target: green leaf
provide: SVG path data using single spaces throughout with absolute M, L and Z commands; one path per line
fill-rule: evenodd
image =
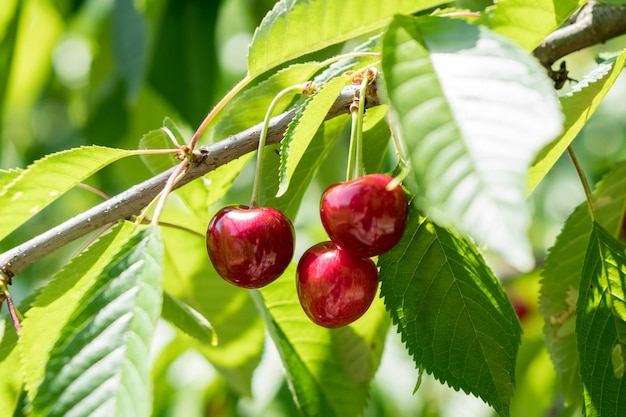
M 80 305 L 83 294 L 93 286 L 107 264 L 127 241 L 131 234 L 135 230 L 135 226 L 129 223 L 121 223 L 95 241 L 89 248 L 73 259 L 62 270 L 55 274 L 49 283 L 41 289 L 31 307 L 25 314 L 25 318 L 22 324 L 21 338 L 19 343 L 26 388 L 30 398 L 34 398 L 38 386 L 44 378 L 44 367 L 49 358 L 50 353 L 61 334 Z
M 375 31 L 386 26 L 394 14 L 411 14 L 446 2 L 439 0 L 390 0 L 383 2 L 376 0 L 347 0 L 339 2 L 331 2 L 316 0 L 280 0 L 265 17 L 255 32 L 248 54 L 248 74 L 254 77 L 280 64 L 337 43 Z
M 219 120 L 211 135 L 218 140 L 247 129 L 253 123 L 263 121 L 269 105 L 277 93 L 288 87 L 309 81 L 313 75 L 323 67 L 317 62 L 306 62 L 292 65 L 273 74 L 267 79 L 248 89 L 233 99 L 218 116 Z M 276 113 L 284 111 L 293 100 L 293 96 L 287 96 L 277 103 L 275 109 Z
M 331 330 L 317 326 L 307 318 L 300 305 L 294 283 L 295 277 L 295 265 L 293 264 L 279 279 L 254 294 L 258 307 L 263 311 L 267 328 L 279 352 L 287 373 L 287 378 L 296 401 L 304 416 L 356 416 L 362 413 L 368 399 L 368 385 L 374 376 L 379 364 L 389 320 L 380 299 L 376 299 L 366 314 L 352 325 L 339 329 Z
M 562 0 L 558 1 L 548 0 L 500 0 L 493 7 L 487 8 L 481 21 L 496 32 L 515 41 L 523 48 L 530 51 L 539 45 L 542 40 L 561 25 L 574 11 L 587 2 L 587 0 Z
M 489 404 L 502 416 L 508 416 L 510 399 L 513 393 L 515 363 L 521 335 L 521 328 L 514 311 L 502 287 L 474 246 L 469 242 L 421 217 L 414 208 L 410 213 L 406 232 L 397 246 L 379 258 L 381 289 L 388 310 L 417 366 L 453 387 L 478 396 Z
M 351 119 L 347 115 L 324 122 L 315 134 L 291 177 L 291 185 L 282 196 L 276 197 L 279 184 L 278 170 L 280 165 L 280 156 L 273 152 L 264 152 L 261 205 L 281 209 L 290 219 L 295 219 L 302 200 L 312 180 L 317 173 L 322 163 L 333 150 L 333 146 Z
M 277 195 L 279 197 L 287 191 L 292 177 L 299 163 L 320 126 L 324 121 L 329 110 L 339 94 L 349 81 L 349 76 L 344 76 L 335 78 L 321 88 L 300 107 L 290 124 L 281 143 L 281 161 L 279 173 L 279 187 Z
M 363 129 L 364 129 L 363 152 L 363 163 L 366 173 L 377 173 L 381 171 L 391 136 L 390 129 L 386 117 L 389 110 L 387 105 L 380 105 L 375 107 L 368 109 L 365 115 Z
M 580 282 L 580 272 L 583 268 L 584 257 L 591 233 L 592 225 L 586 203 L 582 203 L 568 218 L 554 244 L 547 255 L 542 276 L 539 303 L 541 313 L 544 319 L 544 334 L 546 346 L 553 362 L 566 404 L 580 404 L 581 386 L 579 372 L 579 363 L 575 329 L 576 316 L 575 312 Z M 620 231 L 623 209 L 626 205 L 626 163 L 622 162 L 612 168 L 598 184 L 593 193 L 594 204 L 597 222 L 616 236 Z
M 601 226 L 594 222 L 581 275 L 579 295 L 576 311 L 577 344 L 580 357 L 580 374 L 582 379 L 584 412 L 585 416 L 594 416 L 619 415 L 626 407 L 626 381 L 623 377 L 624 350 L 626 345 L 626 247 Z
M 217 337 L 211 325 L 206 318 L 186 303 L 173 297 L 166 291 L 163 295 L 162 317 L 169 322 L 187 334 L 206 344 L 216 346 L 217 344 Z
M 521 270 L 531 269 L 534 261 L 526 232 L 530 222 L 530 212 L 525 200 L 527 170 L 536 153 L 560 132 L 562 116 L 550 81 L 543 67 L 511 41 L 497 35 L 485 28 L 470 25 L 462 21 L 443 18 L 414 18 L 397 16 L 384 38 L 383 67 L 390 101 L 399 121 L 400 132 L 406 143 L 417 186 L 416 203 L 435 221 L 472 237 L 479 243 L 500 254 L 512 265 Z
M 162 303 L 161 289 L 163 247 L 158 227 L 148 227 L 132 237 L 104 269 L 93 286 L 86 292 L 51 352 L 43 380 L 32 403 L 34 415 L 59 416 L 73 415 L 77 416 L 96 415 L 141 417 L 150 415 L 152 402 L 150 390 L 150 347 Z
M 6 201 L 0 207 L 0 240 L 6 236 L 74 186 L 83 180 L 107 165 L 126 156 L 131 155 L 131 151 L 95 146 L 88 146 L 69 150 L 49 155 L 35 162 L 23 171 L 0 191 L 0 197 Z
M 565 118 L 563 134 L 541 150 L 529 170 L 527 194 L 529 195 L 566 150 L 594 113 L 622 71 L 626 62 L 626 50 L 617 56 L 602 62 L 568 93 L 560 99 Z
M 216 272 L 207 256 L 205 239 L 194 234 L 170 228 L 164 228 L 163 232 L 165 247 L 164 289 L 175 297 L 188 304 L 205 318 L 211 325 L 219 341 L 218 347 L 199 343 L 195 348 L 208 359 L 235 391 L 241 395 L 247 396 L 251 395 L 251 381 L 253 373 L 260 362 L 263 351 L 264 331 L 262 320 L 247 290 L 233 286 L 222 279 Z M 163 221 L 188 219 L 186 213 L 179 211 L 169 211 Z
M 3 413 L 12 414 L 18 405 L 23 383 L 23 374 L 20 366 L 19 351 L 16 346 L 18 338 L 10 318 L 8 314 L 4 319 L 0 321 L 0 375 L 3 375 L 0 379 L 0 404 L 2 404 Z
M 21 169 L 12 169 L 10 170 L 0 170 L 0 190 L 3 190 L 2 189 L 13 181 L 20 175 L 23 170 Z
M 142 136 L 138 145 L 138 149 L 146 150 L 163 149 L 173 149 L 173 144 L 166 132 L 162 129 L 152 130 Z M 153 175 L 160 173 L 175 166 L 179 161 L 174 154 L 141 154 L 140 157 Z

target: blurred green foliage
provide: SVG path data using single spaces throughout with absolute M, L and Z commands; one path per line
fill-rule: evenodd
M 222 95 L 245 74 L 247 46 L 258 23 L 274 4 L 273 0 L 2 0 L 0 7 L 0 170 L 23 167 L 50 153 L 89 144 L 135 149 L 144 133 L 160 127 L 167 116 L 179 125 L 191 132 Z M 274 351 L 269 349 L 253 383 L 254 399 L 242 398 L 224 382 L 200 355 L 188 350 L 168 328 L 163 328 L 153 374 L 155 381 L 155 416 L 291 416 L 297 413 Z M 476 399 L 448 389 L 426 375 L 416 396 L 397 387 L 411 387 L 419 373 L 394 334 L 388 343 L 365 416 L 486 416 L 493 412 Z M 523 323 L 525 333 L 518 362 L 518 386 L 511 410 L 513 416 L 538 416 L 549 407 L 556 390 L 554 374 L 541 337 L 542 322 L 537 312 L 538 275 L 534 274 L 514 279 L 506 288 L 528 307 L 528 317 Z M 623 77 L 573 144 L 589 177 L 594 184 L 615 161 L 626 157 L 626 81 Z M 568 158 L 563 158 L 533 194 L 535 214 L 531 231 L 537 255 L 543 257 L 566 217 L 584 196 Z M 100 202 L 101 197 L 82 189 L 75 189 L 0 243 L 1 252 Z M 152 175 L 138 159 L 128 158 L 99 172 L 87 182 L 111 196 Z M 13 290 L 17 300 L 32 292 L 39 281 L 51 275 L 83 242 L 77 242 L 27 269 Z M 593 58 L 598 52 L 620 50 L 626 41 L 619 38 L 597 48 L 577 53 L 567 58 L 571 78 L 581 78 L 593 67 Z M 317 188 L 344 173 L 345 146 L 339 141 L 326 164 Z M 483 0 L 458 0 L 457 6 L 479 11 L 491 2 Z M 246 171 L 233 192 L 249 195 Z M 311 213 L 317 203 L 316 198 L 304 198 L 302 212 Z M 320 227 L 302 226 L 315 240 Z

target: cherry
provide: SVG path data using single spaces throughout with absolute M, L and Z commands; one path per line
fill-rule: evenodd
M 367 258 L 387 252 L 397 244 L 405 230 L 408 213 L 408 204 L 406 195 L 400 185 L 388 191 L 387 186 L 393 179 L 389 176 L 382 174 L 369 174 L 346 182 L 332 185 L 326 189 L 321 198 L 320 210 L 321 220 L 331 240 L 361 257 Z
M 357 257 L 352 253 L 338 246 L 333 242 L 327 241 L 315 245 L 305 252 L 298 263 L 296 280 L 298 297 L 303 308 L 308 317 L 315 323 L 323 327 L 332 328 L 342 327 L 351 323 L 363 315 L 371 304 L 376 294 L 378 286 L 378 270 L 372 260 Z
M 207 231 L 207 251 L 213 265 L 221 277 L 232 284 L 246 288 L 259 288 L 268 284 L 280 276 L 289 264 L 292 258 L 294 250 L 294 228 L 287 216 L 278 210 L 266 207 L 249 208 L 248 206 L 225 206 L 210 221 Z

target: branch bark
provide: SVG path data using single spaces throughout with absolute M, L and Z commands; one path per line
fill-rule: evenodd
M 155 198 L 163 188 L 173 169 L 170 169 L 130 188 L 125 191 L 12 249 L 0 255 L 0 273 L 9 279 L 23 271 L 29 265 L 71 242 L 116 221 L 129 218 L 137 214 Z M 253 127 L 213 144 L 201 147 L 194 152 L 194 161 L 186 174 L 173 188 L 178 188 L 229 162 L 257 149 L 262 124 L 260 123 Z M 271 119 L 268 129 L 267 145 L 280 142 L 286 129 L 295 115 L 296 108 Z M 358 87 L 350 86 L 343 89 L 327 115 L 326 120 L 349 112 L 349 106 L 353 102 L 355 91 Z M 378 97 L 368 96 L 367 105 L 372 106 L 378 105 Z
M 571 53 L 594 45 L 603 43 L 610 39 L 626 33 L 626 5 L 616 5 L 602 4 L 592 0 L 577 12 L 570 20 L 570 24 L 559 29 L 548 36 L 534 51 L 534 55 L 545 67 L 549 68 L 559 59 Z

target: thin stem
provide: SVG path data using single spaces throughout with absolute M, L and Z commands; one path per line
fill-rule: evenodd
M 130 150 L 129 152 L 133 155 L 140 155 L 161 154 L 176 154 L 180 153 L 180 149 L 140 149 L 138 150 Z
M 332 57 L 320 63 L 321 66 L 326 66 L 344 59 L 356 57 L 374 57 L 382 55 L 380 52 L 352 52 Z
M 103 198 L 103 199 L 107 200 L 111 198 L 111 196 L 96 188 L 90 185 L 83 183 L 78 183 L 76 186 L 79 188 L 81 188 L 96 194 Z
M 184 174 L 185 170 L 188 166 L 188 160 L 186 157 L 175 169 L 170 176 L 167 181 L 163 189 L 159 195 L 159 200 L 155 209 L 154 216 L 150 224 L 156 225 L 162 212 L 164 208 L 167 197 L 172 190 L 175 183 L 179 181 Z
M 364 76 L 360 87 L 359 100 L 357 119 L 357 138 L 355 152 L 356 152 L 355 159 L 355 177 L 358 178 L 364 174 L 363 161 L 363 123 L 367 91 L 367 87 L 370 80 L 367 76 Z
M 261 191 L 262 157 L 264 148 L 265 148 L 269 124 L 272 112 L 279 100 L 287 94 L 297 92 L 302 93 L 305 88 L 307 88 L 308 84 L 299 84 L 288 87 L 279 92 L 274 98 L 270 104 L 265 115 L 259 139 L 257 154 L 256 171 L 253 186 L 250 207 L 256 207 L 259 203 Z
M 587 203 L 593 223 L 596 221 L 595 211 L 593 205 L 593 201 L 589 184 L 584 173 L 577 157 L 571 145 L 567 149 L 574 166 L 582 184 L 585 194 Z
M 10 316 L 17 334 L 20 335 L 21 330 L 21 326 L 20 322 L 23 320 L 23 316 L 19 312 L 15 306 L 9 291 L 5 282 L 1 280 L 0 285 L 0 303 L 2 300 L 6 300 Z
M 181 146 L 177 140 L 175 136 L 168 127 L 164 126 L 160 129 L 164 131 L 176 148 L 181 148 Z
M 237 83 L 217 104 L 209 113 L 198 128 L 194 134 L 189 144 L 189 148 L 193 150 L 199 138 L 208 126 L 227 103 L 248 84 L 252 79 L 247 75 Z
M 356 109 L 351 112 L 352 123 L 351 124 L 351 129 L 348 158 L 346 176 L 346 182 L 355 179 L 353 175 L 355 171 L 354 167 L 355 165 L 357 141 L 356 139 L 357 121 L 358 115 Z

